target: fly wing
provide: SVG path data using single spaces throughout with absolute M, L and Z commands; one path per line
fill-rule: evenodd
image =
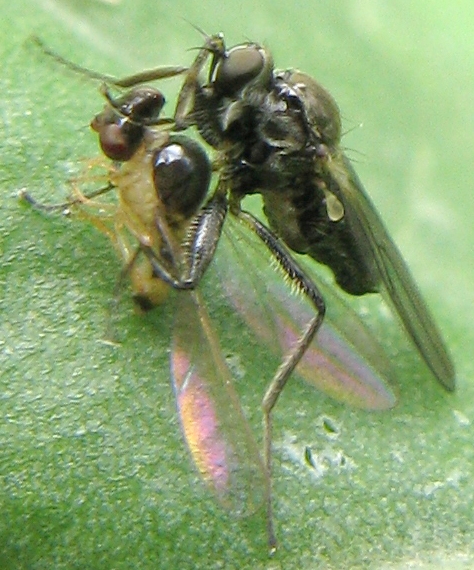
M 268 483 L 256 444 L 247 421 L 243 414 L 238 397 L 233 388 L 231 375 L 221 352 L 218 341 L 199 294 L 195 292 L 181 292 L 178 297 L 171 352 L 171 371 L 183 433 L 194 460 L 203 478 L 211 488 L 223 506 L 236 514 L 243 515 L 252 513 L 263 503 Z
M 342 153 L 331 161 L 331 175 L 336 184 L 331 186 L 344 208 L 344 213 L 353 230 L 355 238 L 360 248 L 373 258 L 375 275 L 381 283 L 382 291 L 398 313 L 407 332 L 417 347 L 421 355 L 435 376 L 446 389 L 453 390 L 455 386 L 455 373 L 453 364 L 437 326 L 432 317 L 403 258 L 393 242 L 364 190 L 362 185 L 349 160 Z
M 314 315 L 315 309 L 303 296 L 292 293 L 291 287 L 275 269 L 267 250 L 257 237 L 232 216 L 228 216 L 217 252 L 216 265 L 224 292 L 235 308 L 258 339 L 280 358 L 289 353 L 306 325 Z M 390 364 L 382 348 L 354 311 L 335 295 L 332 288 L 322 286 L 321 290 L 327 306 L 326 318 L 317 336 L 296 368 L 296 372 L 307 381 L 335 399 L 364 409 L 388 409 L 396 403 L 396 396 L 390 384 Z

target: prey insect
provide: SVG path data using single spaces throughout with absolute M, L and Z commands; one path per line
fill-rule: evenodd
M 173 337 L 172 372 L 184 434 L 203 477 L 211 484 L 217 496 L 235 512 L 250 512 L 261 502 L 266 502 L 269 548 L 275 547 L 271 493 L 272 410 L 296 366 L 313 361 L 312 369 L 302 367 L 304 377 L 336 397 L 370 408 L 391 407 L 395 399 L 386 384 L 374 340 L 353 344 L 337 340 L 342 349 L 335 352 L 322 324 L 325 311 L 323 297 L 331 303 L 333 292 L 325 290 L 324 295 L 290 254 L 285 244 L 298 253 L 306 253 L 331 268 L 341 288 L 355 295 L 382 290 L 391 300 L 425 361 L 445 388 L 454 389 L 454 370 L 440 335 L 402 259 L 377 216 L 351 166 L 339 148 L 340 122 L 337 106 L 329 94 L 310 77 L 295 71 L 275 72 L 270 53 L 257 44 L 246 43 L 227 50 L 221 35 L 209 37 L 184 77 L 173 121 L 160 118 L 162 103 L 156 89 L 140 87 L 114 99 L 105 88 L 107 108 L 92 121 L 104 154 L 113 161 L 106 190 L 118 192 L 119 206 L 106 217 L 91 218 L 95 225 L 110 236 L 124 263 L 123 277 L 130 276 L 135 300 L 144 310 L 162 302 L 172 288 L 181 292 Z M 264 453 L 262 462 L 230 383 L 230 376 L 197 288 L 224 239 L 220 239 L 229 210 L 237 228 L 244 229 L 253 247 L 266 249 L 290 283 L 310 301 L 298 317 L 298 309 L 278 287 L 269 287 L 271 308 L 256 325 L 251 313 L 260 302 L 236 272 L 224 271 L 224 282 L 237 308 L 266 343 L 277 345 L 284 357 L 264 396 Z M 211 168 L 200 145 L 181 135 L 172 133 L 173 127 L 180 131 L 196 126 L 203 139 L 214 149 L 218 181 L 207 199 Z M 270 228 L 240 206 L 244 196 L 260 193 Z M 156 77 L 138 75 L 124 80 L 107 79 L 111 85 L 128 87 Z M 355 349 L 363 355 L 362 364 L 344 356 Z M 364 330 L 356 319 L 351 319 L 351 329 Z M 362 387 L 367 394 L 354 395 Z M 334 358 L 342 360 L 338 370 Z M 73 202 L 82 209 L 81 199 Z

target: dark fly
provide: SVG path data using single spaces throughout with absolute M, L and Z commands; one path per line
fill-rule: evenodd
M 330 94 L 309 75 L 296 70 L 275 71 L 271 54 L 263 47 L 254 43 L 246 43 L 227 50 L 221 35 L 210 37 L 189 71 L 179 98 L 176 114 L 177 126 L 195 125 L 205 140 L 218 151 L 221 169 L 219 186 L 228 198 L 231 211 L 239 214 L 243 197 L 257 192 L 262 196 L 264 209 L 270 228 L 295 252 L 308 255 L 331 268 L 338 286 L 352 295 L 382 292 L 395 308 L 406 330 L 434 375 L 446 389 L 454 390 L 455 374 L 453 365 L 440 333 L 401 255 L 387 232 L 350 162 L 341 149 L 341 122 L 338 106 Z M 200 75 L 210 57 L 209 69 L 204 82 Z

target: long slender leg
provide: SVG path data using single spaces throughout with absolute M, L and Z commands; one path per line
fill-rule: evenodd
M 44 53 L 72 71 L 95 80 L 97 80 L 122 88 L 126 88 L 150 81 L 173 77 L 187 72 L 188 68 L 181 66 L 164 66 L 142 71 L 132 75 L 122 78 L 118 78 L 105 74 L 98 73 L 76 64 L 68 60 L 47 47 L 39 37 L 33 35 L 32 40 Z
M 21 191 L 19 194 L 19 198 L 25 201 L 37 210 L 51 212 L 61 210 L 66 210 L 70 207 L 75 205 L 80 204 L 104 194 L 114 189 L 116 187 L 110 183 L 105 186 L 97 190 L 87 194 L 81 195 L 78 197 L 62 203 L 54 204 L 44 204 L 38 201 L 26 191 Z
M 306 326 L 292 351 L 284 359 L 277 370 L 265 393 L 262 403 L 264 431 L 264 460 L 267 473 L 267 531 L 270 550 L 275 551 L 276 541 L 273 522 L 271 480 L 272 412 L 289 378 L 323 322 L 325 311 L 324 301 L 317 287 L 306 275 L 279 240 L 269 229 L 250 213 L 241 211 L 236 214 L 264 243 L 287 276 L 314 305 L 316 314 Z M 212 198 L 201 210 L 192 223 L 184 244 L 186 265 L 181 276 L 172 276 L 152 249 L 148 247 L 141 247 L 151 262 L 155 275 L 179 290 L 193 289 L 198 285 L 214 255 L 221 232 L 227 209 L 227 201 L 222 192 L 216 191 Z
M 276 547 L 276 541 L 273 522 L 273 515 L 271 481 L 272 463 L 271 449 L 272 437 L 272 412 L 290 376 L 301 359 L 322 324 L 325 313 L 325 306 L 323 298 L 316 286 L 293 259 L 279 240 L 270 230 L 251 214 L 241 210 L 237 215 L 264 243 L 287 276 L 312 303 L 316 310 L 316 314 L 306 326 L 292 351 L 284 358 L 269 385 L 262 400 L 264 436 L 264 460 L 268 475 L 267 508 L 267 528 L 270 550 L 274 551 Z

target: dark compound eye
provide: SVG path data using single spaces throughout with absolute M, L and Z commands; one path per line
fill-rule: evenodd
M 195 214 L 201 205 L 207 193 L 211 175 L 211 166 L 205 150 L 196 142 L 183 136 L 170 137 L 168 144 L 156 151 L 153 157 L 154 183 L 158 196 L 165 206 L 167 211 L 188 218 Z
M 165 103 L 165 99 L 162 93 L 157 89 L 149 87 L 140 87 L 131 90 L 123 96 L 113 101 L 113 107 L 118 110 L 123 116 L 127 117 L 132 121 L 139 123 L 151 123 L 158 118 L 161 111 Z
M 222 96 L 231 96 L 236 94 L 261 73 L 265 65 L 265 60 L 262 49 L 258 46 L 254 44 L 244 44 L 235 47 L 230 50 L 223 56 L 216 69 L 214 81 L 214 87 Z
M 127 161 L 133 156 L 143 139 L 146 124 L 151 124 L 157 120 L 165 102 L 162 93 L 156 89 L 147 87 L 140 87 L 132 90 L 117 99 L 110 99 L 104 110 L 91 121 L 91 128 L 99 134 L 99 143 L 104 154 L 109 158 L 116 161 Z

